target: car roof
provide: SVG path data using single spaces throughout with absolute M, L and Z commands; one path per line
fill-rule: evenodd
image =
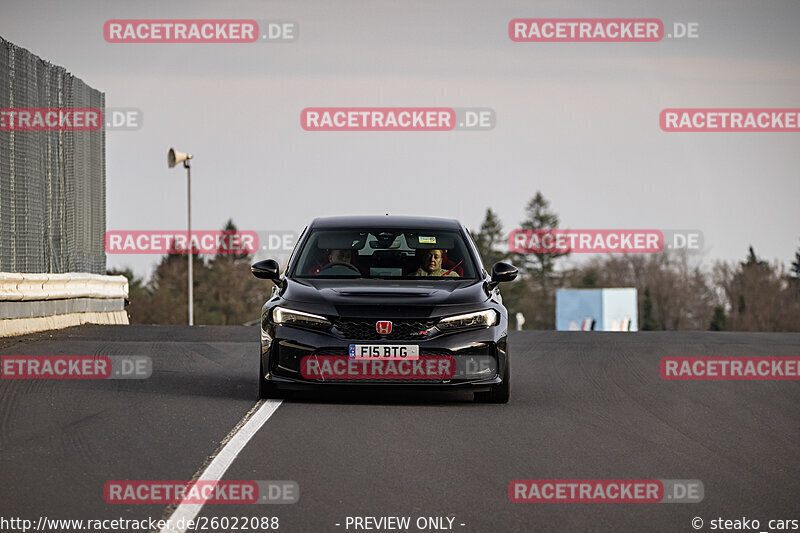
M 375 228 L 405 228 L 439 230 L 458 230 L 462 227 L 458 220 L 445 218 L 389 215 L 382 216 L 354 216 L 320 217 L 314 219 L 309 226 L 309 229 L 324 229 Z

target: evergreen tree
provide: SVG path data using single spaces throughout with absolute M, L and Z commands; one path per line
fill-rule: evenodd
M 553 288 L 557 283 L 555 269 L 557 260 L 567 255 L 566 251 L 556 253 L 512 253 L 512 262 L 519 267 L 522 274 L 520 281 L 515 283 L 515 290 L 519 289 L 524 291 L 519 297 L 519 309 L 526 317 L 526 325 L 532 329 L 553 329 L 555 325 L 555 292 Z M 558 229 L 559 223 L 559 216 L 551 210 L 549 202 L 539 190 L 528 203 L 525 212 L 526 216 L 520 227 L 526 230 L 549 230 Z
M 653 302 L 651 297 L 649 288 L 645 288 L 645 296 L 643 305 L 642 330 L 649 331 L 658 330 L 659 326 L 657 321 L 654 316 L 653 306 Z
M 258 318 L 261 305 L 269 298 L 272 283 L 252 277 L 249 264 L 251 257 L 248 253 L 223 253 L 219 250 L 208 262 L 197 253 L 192 254 L 193 268 L 194 315 L 196 325 L 239 325 Z M 132 293 L 129 311 L 133 323 L 186 324 L 188 312 L 187 281 L 187 258 L 185 250 L 173 250 L 161 259 L 146 287 L 135 299 Z M 230 219 L 222 230 L 233 234 L 238 230 Z
M 240 253 L 230 253 L 224 252 L 219 248 L 215 256 L 215 260 L 245 260 L 249 261 L 251 259 L 251 255 L 246 252 Z M 229 243 L 232 237 L 238 233 L 238 228 L 231 219 L 228 219 L 222 231 L 226 241 Z
M 521 224 L 521 229 L 534 230 L 546 230 L 559 229 L 559 216 L 550 209 L 550 203 L 539 190 L 526 206 L 526 218 Z M 569 252 L 560 252 L 556 253 L 542 253 L 516 254 L 515 260 L 520 268 L 538 279 L 544 289 L 549 278 L 553 274 L 556 261 L 562 257 L 567 256 Z
M 742 267 L 750 267 L 754 266 L 763 267 L 768 266 L 766 262 L 759 259 L 755 253 L 752 244 L 749 248 L 749 252 L 746 261 L 742 263 Z
M 509 255 L 508 251 L 502 251 L 502 248 L 507 248 L 504 238 L 502 224 L 500 220 L 491 208 L 487 208 L 484 220 L 481 225 L 480 232 L 473 235 L 473 239 L 477 247 L 486 270 L 490 272 L 494 263 L 507 260 Z
M 592 268 L 586 270 L 581 279 L 581 288 L 596 288 L 598 281 L 598 274 L 596 270 Z
M 724 331 L 725 327 L 726 317 L 724 310 L 721 306 L 715 306 L 713 316 L 710 325 L 709 330 L 714 331 Z

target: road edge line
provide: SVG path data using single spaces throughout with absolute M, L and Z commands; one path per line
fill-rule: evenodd
M 193 477 L 191 481 L 219 481 L 241 451 L 249 441 L 275 412 L 281 404 L 283 400 L 267 400 L 258 402 L 240 421 L 223 440 L 218 448 L 210 457 L 210 461 L 199 469 L 202 473 Z M 169 516 L 166 526 L 159 531 L 159 533 L 184 533 L 188 528 L 177 529 L 177 524 L 182 518 L 184 525 L 195 518 L 205 504 L 205 500 L 200 503 L 184 503 L 184 499 Z

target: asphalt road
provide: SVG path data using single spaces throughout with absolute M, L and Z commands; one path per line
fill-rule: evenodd
M 796 381 L 662 381 L 658 361 L 665 356 L 796 356 L 800 350 L 800 334 L 644 332 L 630 334 L 566 332 L 515 332 L 511 334 L 512 396 L 509 405 L 471 404 L 469 394 L 374 394 L 367 396 L 306 395 L 284 401 L 240 453 L 223 478 L 231 480 L 294 480 L 300 484 L 300 502 L 290 505 L 205 505 L 198 516 L 278 516 L 281 532 L 344 532 L 347 516 L 410 516 L 414 532 L 417 517 L 452 517 L 455 532 L 536 531 L 695 531 L 689 521 L 700 516 L 709 530 L 712 518 L 759 519 L 764 532 L 768 519 L 800 519 L 800 383 Z M 0 340 L 1 355 L 147 355 L 153 359 L 154 373 L 148 380 L 0 380 L 0 517 L 94 519 L 168 517 L 165 505 L 110 505 L 103 500 L 103 485 L 110 480 L 190 480 L 256 402 L 258 330 L 254 327 L 88 326 Z M 509 481 L 523 479 L 699 479 L 705 486 L 704 501 L 693 504 L 514 504 L 508 498 Z

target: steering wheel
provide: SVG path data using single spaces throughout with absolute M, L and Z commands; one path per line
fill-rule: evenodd
M 361 275 L 361 271 L 353 265 L 349 263 L 343 262 L 330 262 L 322 267 L 319 271 L 320 275 L 324 271 L 328 269 L 334 269 L 340 267 L 351 269 Z

